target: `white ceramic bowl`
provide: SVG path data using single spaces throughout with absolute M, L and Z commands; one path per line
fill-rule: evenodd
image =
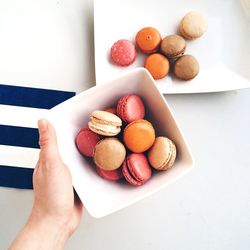
M 149 73 L 143 68 L 138 68 L 128 73 L 105 84 L 91 88 L 55 107 L 48 114 L 48 119 L 56 129 L 58 140 L 59 149 L 63 160 L 68 166 L 72 175 L 74 188 L 90 214 L 94 217 L 99 218 L 112 213 L 146 197 L 155 192 L 161 189 L 182 176 L 192 169 L 193 165 L 193 160 L 189 148 L 167 103 L 157 88 L 153 79 Z M 159 172 L 152 177 L 145 185 L 138 187 L 134 187 L 124 183 L 111 182 L 103 179 L 97 175 L 94 169 L 92 161 L 87 159 L 80 155 L 75 145 L 75 138 L 80 128 L 86 126 L 91 112 L 113 106 L 121 96 L 131 93 L 135 93 L 142 97 L 144 101 L 149 119 L 153 124 L 158 135 L 164 135 L 169 137 L 176 143 L 177 149 L 177 159 L 173 168 L 165 172 Z

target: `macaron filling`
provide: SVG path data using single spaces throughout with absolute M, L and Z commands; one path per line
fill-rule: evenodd
M 116 126 L 111 124 L 100 124 L 92 121 L 88 123 L 90 130 L 91 128 L 93 129 L 105 132 L 116 133 L 119 131 L 120 131 L 120 126 Z

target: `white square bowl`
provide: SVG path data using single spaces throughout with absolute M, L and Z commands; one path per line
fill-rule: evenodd
M 193 159 L 188 146 L 168 105 L 156 86 L 154 81 L 150 74 L 143 68 L 137 68 L 126 74 L 105 84 L 91 88 L 68 100 L 52 109 L 48 113 L 48 119 L 55 128 L 57 133 L 59 150 L 63 160 L 68 166 L 72 175 L 73 183 L 75 189 L 87 210 L 94 217 L 99 218 L 105 216 L 125 207 L 161 189 L 170 183 L 181 177 L 193 168 Z M 95 110 L 103 109 L 114 105 L 120 97 L 130 93 L 135 93 L 143 98 L 147 112 L 147 117 L 153 124 L 156 130 L 157 135 L 165 135 L 172 139 L 176 144 L 177 148 L 177 158 L 173 168 L 165 172 L 159 172 L 153 175 L 151 179 L 144 185 L 139 187 L 134 187 L 124 183 L 107 181 L 99 177 L 94 170 L 92 161 L 82 156 L 78 151 L 75 145 L 75 138 L 80 128 L 86 126 L 91 112 Z

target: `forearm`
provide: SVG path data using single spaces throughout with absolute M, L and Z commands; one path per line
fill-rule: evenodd
M 42 220 L 30 219 L 23 229 L 21 231 L 12 244 L 8 250 L 60 250 L 64 249 L 64 246 L 69 236 L 65 234 L 66 231 L 62 224 L 60 227 L 53 222 L 48 220 Z

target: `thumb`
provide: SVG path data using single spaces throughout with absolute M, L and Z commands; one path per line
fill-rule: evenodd
M 38 121 L 39 136 L 40 154 L 40 158 L 43 158 L 43 160 L 50 161 L 60 158 L 58 151 L 56 133 L 53 127 L 47 120 L 43 119 Z

